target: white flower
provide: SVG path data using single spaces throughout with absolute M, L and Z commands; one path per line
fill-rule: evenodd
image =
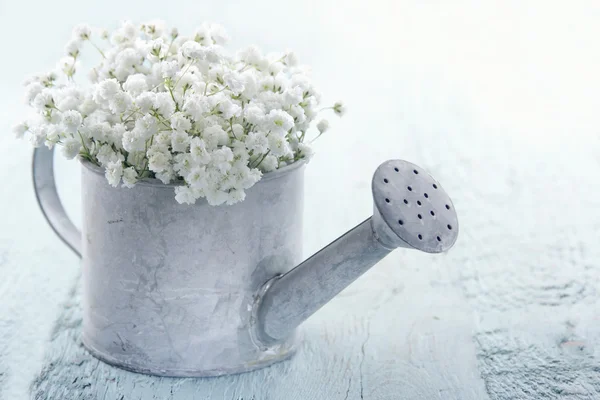
M 73 28 L 72 35 L 74 40 L 87 40 L 90 38 L 91 34 L 91 29 L 88 25 L 84 24 L 79 24 L 81 25 L 78 25 Z
M 262 174 L 260 170 L 255 168 L 252 169 L 246 168 L 242 177 L 238 183 L 239 187 L 244 189 L 248 189 L 258 182 L 262 178 Z M 275 159 L 275 163 L 277 161 L 275 157 L 270 158 Z
M 147 114 L 154 105 L 156 101 L 156 93 L 152 92 L 145 92 L 137 96 L 135 100 L 135 104 L 139 109 L 142 114 Z
M 187 186 L 177 186 L 175 189 L 175 198 L 178 203 L 183 204 L 195 204 L 196 199 L 200 197 L 200 194 L 197 190 Z
M 76 57 L 79 53 L 81 46 L 81 40 L 79 39 L 72 39 L 66 44 L 65 48 L 65 52 L 69 55 L 73 57 Z
M 122 138 L 122 146 L 125 151 L 130 152 L 143 151 L 145 148 L 146 139 L 141 133 L 141 129 L 135 129 L 124 132 Z
M 115 94 L 121 90 L 119 83 L 116 79 L 112 78 L 113 79 L 106 79 L 98 84 L 96 87 L 96 90 L 94 94 L 94 100 L 98 103 L 105 103 L 109 101 Z
M 329 123 L 326 119 L 322 119 L 317 123 L 317 127 L 318 131 L 322 134 L 323 133 L 329 129 Z
M 209 204 L 213 206 L 217 206 L 222 204 L 226 202 L 228 198 L 228 194 L 227 193 L 215 188 L 210 188 L 206 190 L 205 191 L 206 198 Z
M 207 149 L 213 150 L 219 145 L 224 145 L 227 143 L 228 137 L 227 133 L 219 125 L 215 125 L 205 129 L 202 136 L 206 144 Z
M 159 145 L 164 147 L 168 147 L 171 143 L 172 136 L 174 132 L 175 131 L 163 130 L 156 133 L 153 137 L 152 135 L 152 140 L 153 144 Z
M 82 118 L 81 114 L 77 111 L 73 110 L 68 110 L 70 111 L 65 111 L 62 115 L 62 122 L 65 128 L 66 132 L 70 133 L 74 133 L 78 130 L 82 123 Z
M 281 157 L 290 155 L 291 151 L 290 147 L 286 139 L 280 135 L 272 133 L 270 133 L 267 137 L 269 145 L 269 148 L 272 154 L 276 156 Z
M 120 91 L 115 94 L 109 101 L 109 108 L 112 112 L 116 114 L 120 114 L 125 112 L 129 109 L 133 102 L 133 98 L 130 94 L 126 92 Z
M 288 67 L 294 67 L 298 65 L 298 59 L 296 54 L 292 51 L 288 51 L 286 54 L 284 61 Z
M 284 106 L 290 106 L 299 104 L 303 99 L 303 94 L 302 89 L 298 86 L 294 86 L 296 87 L 286 89 L 283 95 L 283 102 Z
M 211 153 L 211 163 L 222 173 L 227 172 L 231 167 L 231 163 L 233 160 L 233 154 L 232 150 L 228 147 L 223 147 L 217 150 L 216 150 Z
M 171 144 L 173 151 L 182 152 L 186 151 L 190 143 L 190 136 L 184 131 L 180 131 L 176 130 L 172 132 L 171 139 Z
M 192 187 L 197 188 L 204 188 L 207 186 L 206 177 L 206 166 L 196 166 L 186 175 L 185 179 L 186 183 Z
M 190 146 L 190 153 L 194 161 L 204 164 L 208 164 L 211 159 L 211 154 L 208 152 L 206 144 L 204 140 L 196 137 L 191 139 Z
M 123 167 L 122 162 L 118 161 L 107 165 L 105 171 L 105 176 L 111 186 L 117 187 L 121 180 L 123 172 Z
M 160 114 L 165 117 L 170 117 L 175 110 L 176 106 L 169 93 L 165 92 L 161 92 L 156 94 L 154 105 L 154 108 L 157 109 Z
M 62 154 L 68 159 L 72 159 L 78 155 L 80 151 L 82 146 L 80 141 L 72 137 L 67 137 L 62 144 Z
M 23 122 L 17 124 L 12 127 L 12 130 L 16 138 L 22 138 L 24 135 L 28 130 L 29 129 L 27 124 Z
M 267 155 L 258 166 L 261 170 L 265 172 L 269 172 L 274 170 L 278 167 L 278 162 L 277 157 L 276 157 L 272 155 Z
M 282 133 L 282 131 L 284 135 L 294 124 L 293 118 L 286 112 L 281 110 L 271 110 L 266 117 L 264 125 L 264 129 L 269 131 Z
M 123 183 L 123 187 L 131 188 L 135 186 L 135 184 L 137 181 L 137 173 L 134 167 L 128 167 L 123 170 L 122 179 Z
M 148 152 L 148 158 L 149 162 L 148 166 L 151 171 L 156 172 L 160 172 L 168 168 L 170 164 L 171 159 L 171 155 L 166 148 L 161 148 L 157 149 L 150 149 Z
M 237 189 L 233 189 L 229 191 L 229 195 L 227 201 L 226 201 L 228 205 L 231 205 L 240 202 L 244 200 L 246 196 L 244 190 Z
M 180 112 L 177 112 L 172 115 L 170 119 L 171 121 L 171 127 L 175 130 L 184 131 L 189 131 L 191 128 L 191 124 L 190 120 L 186 118 L 184 114 Z
M 46 131 L 47 129 L 45 125 L 39 127 L 33 128 L 28 131 L 26 136 L 32 146 L 35 148 L 39 147 L 46 142 Z
M 146 114 L 141 118 L 137 119 L 135 123 L 135 129 L 139 130 L 141 135 L 146 139 L 148 139 L 158 131 L 158 121 L 152 115 Z
M 221 113 L 221 115 L 224 119 L 229 120 L 230 118 L 239 116 L 241 113 L 241 107 L 236 104 L 230 100 L 225 100 L 218 103 L 218 108 Z
M 98 109 L 99 105 L 93 100 L 93 96 L 89 95 L 87 96 L 86 96 L 82 103 L 80 103 L 79 107 L 79 111 L 84 115 L 89 115 L 91 114 Z
M 193 95 L 188 96 L 184 105 L 183 110 L 187 113 L 194 119 L 197 121 L 203 118 L 204 113 L 208 112 L 210 108 L 208 102 L 204 96 L 195 94 L 191 94 Z
M 141 74 L 134 74 L 128 76 L 126 81 L 123 85 L 123 89 L 128 92 L 133 96 L 139 96 L 144 92 L 148 90 L 148 86 L 147 81 L 145 75 Z
M 33 101 L 33 107 L 40 111 L 45 111 L 55 106 L 52 94 L 52 92 L 45 88 L 42 92 L 36 95 Z
M 188 153 L 179 153 L 174 156 L 173 170 L 178 173 L 178 175 L 183 177 L 187 176 L 193 167 L 195 166 L 196 162 L 192 154 Z
M 302 142 L 298 144 L 298 149 L 302 157 L 309 159 L 313 156 L 314 152 L 310 145 Z
M 227 43 L 229 39 L 229 36 L 228 36 L 224 27 L 218 24 L 211 24 L 209 27 L 210 36 L 216 45 L 223 45 Z
M 181 46 L 179 51 L 181 52 L 182 56 L 190 60 L 196 60 L 194 61 L 202 60 L 206 58 L 206 52 L 205 48 L 198 43 L 194 41 L 188 41 Z
M 212 39 L 210 35 L 210 28 L 207 24 L 203 24 L 195 30 L 193 38 L 194 41 L 204 46 L 207 46 L 212 44 Z
M 288 112 L 293 117 L 296 124 L 296 125 L 301 124 L 306 121 L 306 116 L 302 107 L 297 105 L 292 105 L 294 106 L 291 106 Z
M 111 145 L 105 144 L 101 146 L 96 155 L 97 160 L 99 161 L 101 165 L 107 165 L 119 161 L 123 161 L 124 157 L 120 153 L 118 154 L 114 151 L 113 151 Z
M 267 152 L 268 148 L 268 140 L 266 134 L 263 132 L 250 132 L 247 137 L 245 143 L 248 150 L 252 151 L 255 155 L 259 154 L 263 154 Z
M 160 180 L 165 184 L 168 184 L 173 180 L 174 176 L 174 172 L 173 168 L 170 164 L 166 169 L 160 172 L 156 173 L 155 172 L 155 177 Z
M 57 68 L 61 70 L 65 75 L 69 77 L 73 76 L 76 71 L 77 64 L 75 58 L 71 56 L 67 56 L 62 58 L 57 65 Z
M 31 104 L 38 94 L 39 94 L 44 90 L 44 86 L 39 82 L 33 82 L 28 85 L 27 86 L 25 92 L 25 100 L 27 104 Z
M 244 109 L 244 117 L 250 124 L 255 125 L 261 125 L 265 117 L 265 113 L 261 108 L 256 105 L 251 104 Z
M 346 113 L 346 108 L 343 102 L 339 101 L 335 103 L 334 104 L 333 109 L 335 113 L 341 117 L 342 116 Z
M 259 48 L 255 46 L 250 46 L 243 50 L 238 53 L 238 58 L 243 61 L 250 65 L 255 65 L 255 66 L 263 64 L 263 57 L 261 52 Z
M 46 131 L 46 138 L 45 145 L 50 149 L 52 149 L 59 139 L 59 131 L 57 126 L 55 125 L 48 125 Z
M 157 38 L 164 34 L 166 30 L 164 21 L 158 20 L 153 20 L 146 23 L 142 25 L 142 29 L 145 34 L 153 38 Z
M 179 69 L 179 66 L 177 61 L 173 60 L 171 61 L 163 61 L 156 65 L 160 66 L 159 67 L 161 72 L 161 76 L 164 78 L 171 78 L 171 79 L 175 77 Z
M 224 73 L 223 78 L 225 83 L 228 87 L 235 95 L 239 95 L 245 88 L 243 78 L 235 71 Z
M 109 144 L 115 145 L 119 149 L 123 148 L 122 147 L 124 133 L 128 130 L 124 124 L 116 124 L 111 127 L 111 132 L 107 135 L 106 139 Z
M 232 127 L 232 132 L 235 136 L 237 138 L 241 138 L 244 134 L 244 129 L 242 125 L 238 124 L 233 124 Z

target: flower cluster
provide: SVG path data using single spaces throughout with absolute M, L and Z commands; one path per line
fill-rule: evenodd
M 234 56 L 228 55 L 223 47 L 228 37 L 221 25 L 203 24 L 189 36 L 180 35 L 176 29 L 167 30 L 162 22 L 153 22 L 137 26 L 129 21 L 113 32 L 97 31 L 83 25 L 75 27 L 72 38 L 65 47 L 66 56 L 57 64 L 60 71 L 36 76 L 26 82 L 26 101 L 36 112 L 32 118 L 14 128 L 18 137 L 26 136 L 35 147 L 60 145 L 65 156 L 70 159 L 79 156 L 105 169 L 105 177 L 112 186 L 132 187 L 140 179 L 154 178 L 166 183 L 175 183 L 175 197 L 178 202 L 192 204 L 203 196 L 211 205 L 232 204 L 245 199 L 245 191 L 261 179 L 262 174 L 312 156 L 306 135 L 319 112 L 328 109 L 341 116 L 346 111 L 341 101 L 330 107 L 319 108 L 320 97 L 293 52 L 263 55 L 259 49 L 253 46 L 240 51 Z M 102 61 L 88 72 L 92 85 L 75 84 L 75 75 L 79 69 L 80 49 L 87 43 L 99 51 Z M 317 137 L 329 128 L 328 121 L 322 120 L 315 124 Z

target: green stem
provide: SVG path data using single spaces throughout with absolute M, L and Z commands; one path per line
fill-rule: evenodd
M 183 72 L 182 74 L 175 83 L 173 87 L 174 88 L 176 88 L 178 84 L 183 77 L 187 72 L 192 65 L 192 63 L 190 63 Z
M 173 94 L 171 87 L 168 87 L 168 90 L 176 106 L 176 111 L 180 111 L 179 106 Z
M 94 43 L 90 40 L 88 40 L 92 46 L 96 48 L 104 59 L 106 59 L 106 57 L 103 51 Z
M 211 96 L 219 93 L 227 89 L 227 86 L 225 86 L 225 87 L 219 90 L 208 95 L 206 95 L 206 97 L 210 97 Z
M 256 163 L 253 167 L 250 168 L 257 168 L 263 161 L 270 152 L 270 148 L 262 157 L 259 161 L 260 162 Z

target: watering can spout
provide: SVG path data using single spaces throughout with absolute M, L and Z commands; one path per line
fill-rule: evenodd
M 402 160 L 389 160 L 379 166 L 373 177 L 372 186 L 374 201 L 373 215 L 288 272 L 267 282 L 257 305 L 256 316 L 258 338 L 265 344 L 284 340 L 290 336 L 295 328 L 393 250 L 399 247 L 421 250 L 430 253 L 438 253 L 448 250 L 455 243 L 458 233 L 458 220 L 452 202 L 439 183 L 420 167 Z

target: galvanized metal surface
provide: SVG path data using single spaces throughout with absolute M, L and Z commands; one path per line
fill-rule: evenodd
M 289 272 L 271 282 L 258 311 L 259 319 L 267 341 L 284 339 L 299 325 L 331 299 L 397 247 L 402 247 L 436 253 L 448 250 L 455 242 L 458 235 L 458 221 L 452 202 L 439 183 L 417 165 L 401 160 L 389 160 L 378 166 L 372 180 L 372 189 L 374 201 L 374 215 L 357 226 Z
M 379 243 L 374 235 L 370 217 L 369 218 L 283 276 L 274 280 L 262 300 L 258 313 L 261 331 L 264 330 L 265 335 L 261 336 L 266 343 L 284 339 L 299 325 L 365 272 L 391 252 Z

